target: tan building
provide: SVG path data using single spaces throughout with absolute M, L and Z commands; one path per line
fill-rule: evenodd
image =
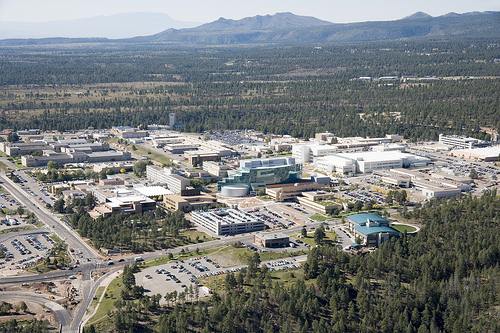
M 101 217 L 105 218 L 115 214 L 123 213 L 126 215 L 130 215 L 142 213 L 146 211 L 154 210 L 156 207 L 156 203 L 154 200 L 140 196 L 128 196 L 124 197 L 116 197 L 108 198 L 106 202 L 97 206 L 88 214 L 95 220 Z
M 184 196 L 177 194 L 173 194 L 169 195 L 165 195 L 163 198 L 163 201 L 166 207 L 173 210 L 180 210 L 184 212 L 189 212 L 200 208 L 209 209 L 215 208 L 216 204 L 216 198 L 210 195 L 201 194 Z
M 302 195 L 303 192 L 308 191 L 324 189 L 328 188 L 328 184 L 319 184 L 315 182 L 307 181 L 306 182 L 283 184 L 269 185 L 266 186 L 266 194 L 274 200 L 278 202 L 294 199 Z
M 264 247 L 272 248 L 283 247 L 289 246 L 289 236 L 288 236 L 283 233 L 260 233 L 262 234 L 258 234 L 254 235 L 254 243 L 259 246 Z
M 99 185 L 102 186 L 114 186 L 123 185 L 125 184 L 124 180 L 117 178 L 110 178 L 106 179 L 100 179 L 99 181 Z

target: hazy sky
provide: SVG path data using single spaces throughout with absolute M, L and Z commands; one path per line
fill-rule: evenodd
M 222 17 L 234 19 L 238 19 L 249 16 L 272 14 L 279 12 L 292 12 L 298 15 L 314 16 L 318 18 L 336 23 L 368 21 L 391 20 L 398 19 L 412 14 L 418 11 L 423 11 L 433 16 L 437 16 L 451 12 L 462 13 L 472 11 L 500 11 L 500 0 L 72 0 L 0 0 L 0 21 L 29 21 L 36 22 L 71 19 L 129 12 L 160 12 L 168 14 L 175 20 L 195 22 L 210 22 Z

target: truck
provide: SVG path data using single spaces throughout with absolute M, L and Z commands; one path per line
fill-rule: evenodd
M 139 256 L 137 257 L 135 257 L 134 260 L 135 262 L 139 262 L 143 261 L 143 258 Z

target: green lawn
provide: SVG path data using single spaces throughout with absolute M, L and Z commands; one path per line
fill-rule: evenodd
M 321 214 L 317 213 L 316 213 L 310 217 L 311 219 L 316 221 L 323 222 L 327 220 L 329 218 Z
M 407 225 L 401 224 L 395 224 L 391 226 L 394 229 L 400 232 L 400 233 L 404 233 L 405 231 L 408 233 L 415 232 L 417 229 L 415 227 Z
M 337 234 L 334 232 L 330 232 L 332 231 L 325 230 L 325 234 L 326 236 L 324 240 L 322 241 L 325 243 L 329 243 L 333 245 L 336 243 L 337 239 Z M 307 237 L 299 239 L 304 242 L 302 243 L 308 244 L 311 246 L 315 246 L 316 244 L 314 241 L 314 231 L 310 231 L 312 232 L 308 232 Z M 300 233 L 294 236 L 294 237 L 298 239 L 298 235 L 300 235 Z
M 121 299 L 121 292 L 124 287 L 122 281 L 121 276 L 111 281 L 106 291 L 104 298 L 100 304 L 98 309 L 92 318 L 87 322 L 87 326 L 93 324 L 99 327 L 98 323 L 107 318 L 108 318 L 108 313 L 115 308 L 114 304 L 117 300 Z

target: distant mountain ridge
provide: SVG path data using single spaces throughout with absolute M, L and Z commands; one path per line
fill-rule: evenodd
M 472 38 L 481 37 L 497 37 L 500 30 L 500 12 L 469 13 L 450 16 L 433 17 L 423 12 L 418 12 L 401 20 L 335 24 L 309 17 L 299 16 L 289 13 L 280 13 L 263 17 L 258 16 L 234 21 L 223 19 L 194 28 L 178 30 L 170 29 L 151 36 L 132 39 L 138 41 L 164 42 L 179 44 L 215 45 L 228 44 L 293 44 L 350 42 L 420 39 Z
M 193 28 L 194 30 L 201 31 L 216 31 L 239 30 L 262 30 L 275 29 L 324 26 L 333 24 L 330 22 L 321 20 L 314 17 L 296 15 L 289 12 L 277 13 L 275 15 L 271 15 L 248 17 L 238 20 L 226 19 L 221 17 L 216 21 Z
M 100 16 L 70 20 L 66 20 L 43 22 L 18 22 L 0 21 L 0 39 L 17 38 L 48 38 L 52 37 L 73 38 L 129 38 L 137 36 L 142 36 L 151 35 L 170 28 L 174 28 L 178 29 L 195 27 L 202 23 L 186 22 L 175 20 L 165 13 L 145 12 L 137 12 L 135 13 L 125 13 L 106 16 Z
M 498 40 L 500 28 L 500 12 L 474 12 L 461 14 L 451 13 L 437 17 L 433 17 L 421 11 L 399 20 L 339 24 L 323 21 L 313 17 L 296 15 L 291 13 L 278 13 L 274 15 L 257 16 L 234 20 L 222 18 L 210 23 L 191 28 L 179 29 L 171 28 L 149 36 L 110 40 L 101 38 L 88 40 L 89 43 L 163 43 L 174 45 L 194 46 L 271 44 L 282 45 L 311 44 L 402 40 L 437 40 L 483 38 L 490 38 Z M 81 43 L 86 41 L 81 39 L 76 40 L 64 38 L 52 39 L 7 40 L 0 41 L 0 45 L 31 45 L 57 43 Z

